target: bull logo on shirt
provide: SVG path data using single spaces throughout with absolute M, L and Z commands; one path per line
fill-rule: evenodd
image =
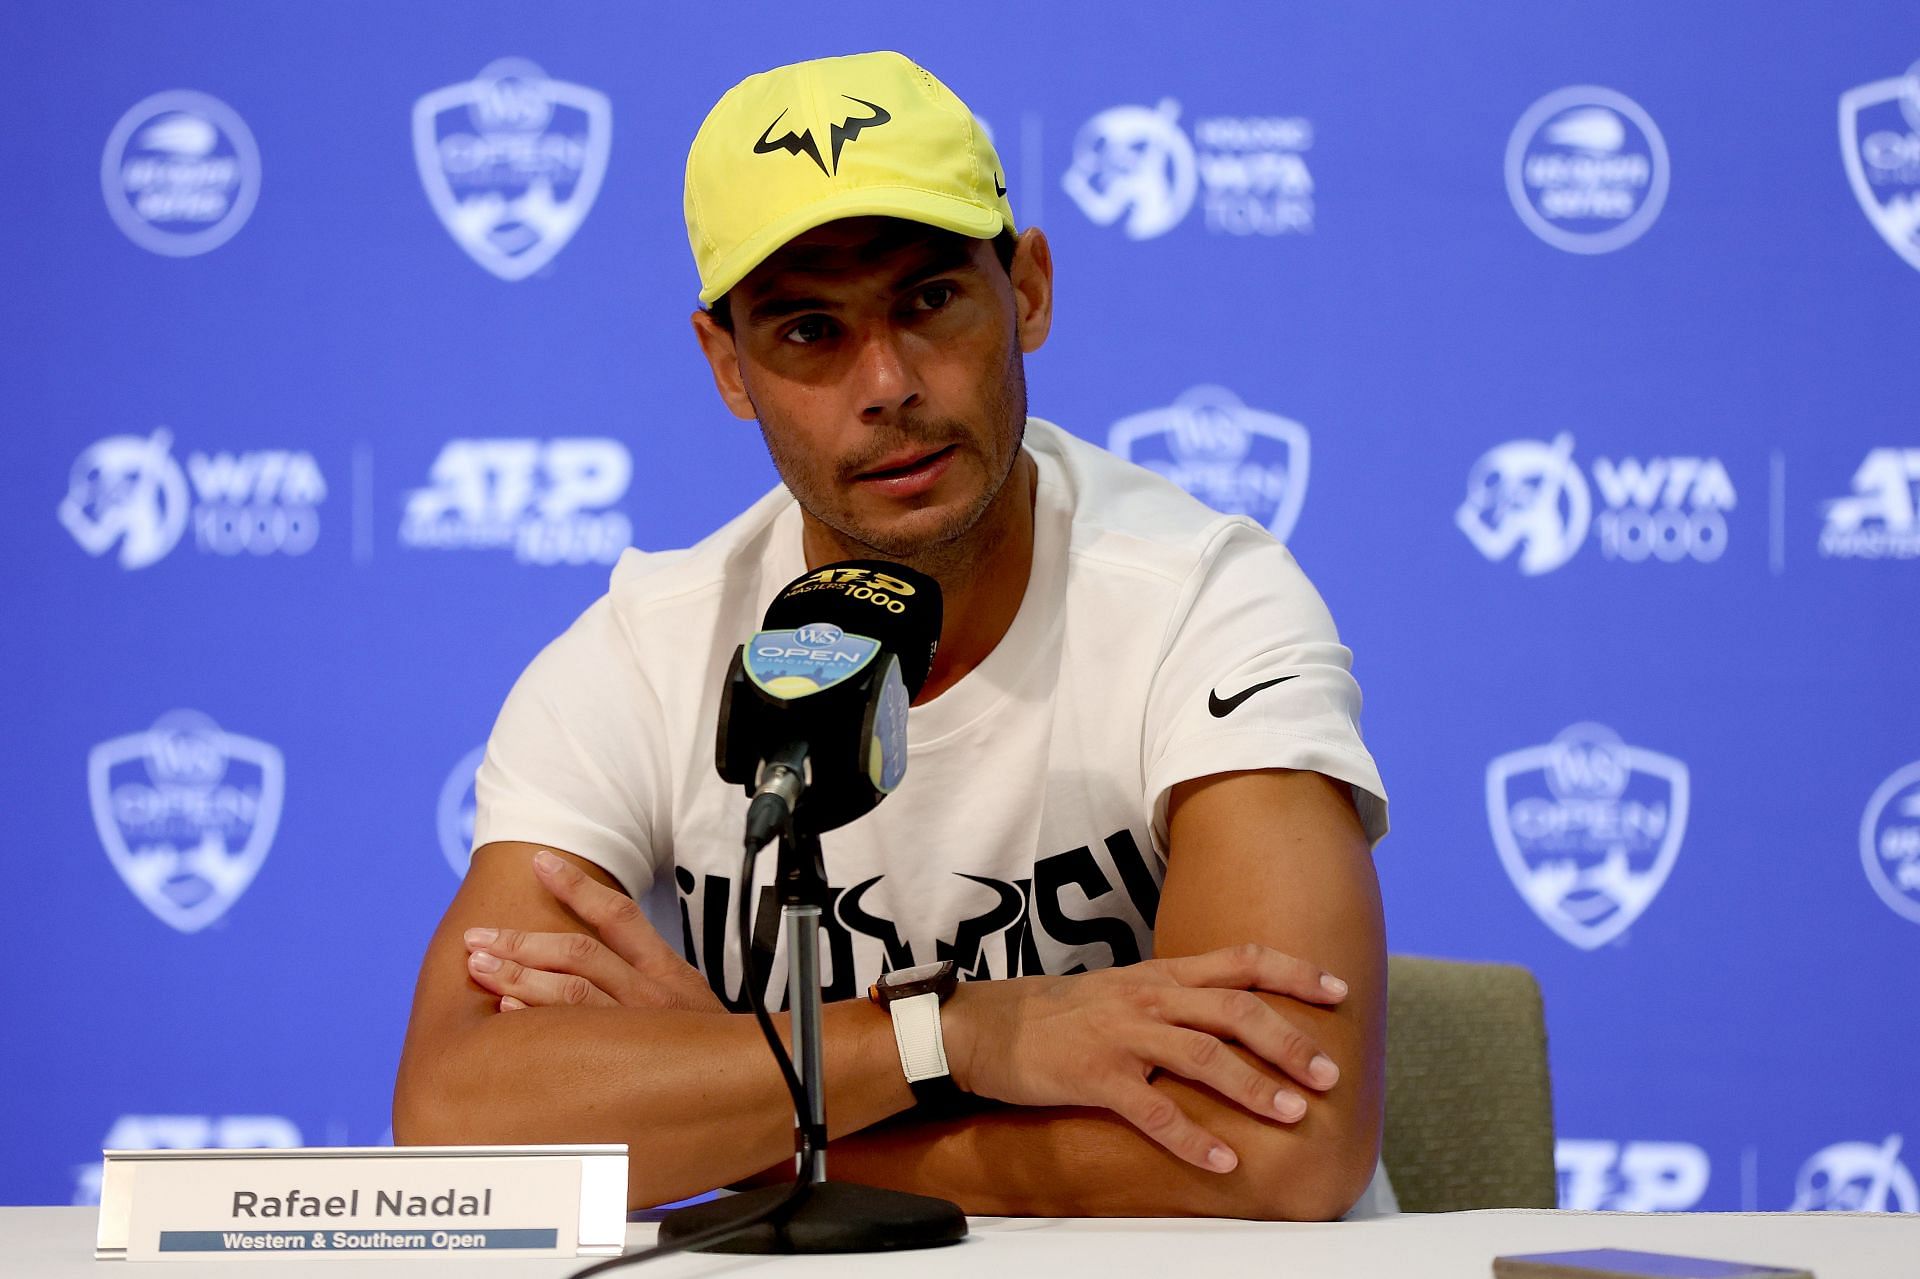
M 1488 764 L 1486 798 L 1495 847 L 1519 894 L 1549 928 L 1576 947 L 1590 951 L 1620 936 L 1643 914 L 1666 881 L 1680 852 L 1689 810 L 1689 772 L 1678 759 L 1625 744 L 1610 728 L 1585 722 L 1567 728 L 1550 743 L 1504 754 Z
M 955 871 L 970 887 L 942 899 L 943 918 L 911 919 L 910 903 L 894 899 L 888 876 L 873 876 L 849 886 L 831 885 L 821 919 L 823 997 L 827 1002 L 859 995 L 876 975 L 936 960 L 953 959 L 963 979 L 982 980 L 1048 973 L 1073 973 L 1140 962 L 1150 951 L 1161 877 L 1131 831 L 1122 828 L 1097 845 L 1083 845 L 1036 860 L 1032 876 L 1009 881 Z M 733 1012 L 749 1007 L 734 945 L 738 889 L 733 877 L 717 874 L 696 875 L 684 865 L 675 868 L 685 959 L 703 972 L 717 997 Z M 771 1006 L 783 1008 L 786 983 L 780 913 L 771 884 L 759 888 L 753 916 L 754 971 Z

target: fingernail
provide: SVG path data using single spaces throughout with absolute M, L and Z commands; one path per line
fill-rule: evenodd
M 1215 1146 L 1208 1153 L 1206 1157 L 1208 1165 L 1215 1170 L 1223 1173 L 1231 1171 L 1237 1166 L 1237 1158 L 1232 1151 L 1223 1146 Z
M 501 960 L 484 950 L 473 953 L 469 960 L 471 967 L 478 971 L 490 973 L 501 969 Z
M 1329 995 L 1336 999 L 1345 997 L 1348 992 L 1348 985 L 1342 980 L 1330 974 L 1323 973 L 1321 979 L 1322 988 Z
M 1275 1112 L 1284 1120 L 1291 1122 L 1303 1117 L 1307 1108 L 1305 1100 L 1296 1094 L 1283 1090 L 1277 1093 L 1273 1103 Z
M 553 853 L 546 849 L 539 849 L 534 855 L 534 863 L 537 869 L 544 871 L 551 871 L 557 869 L 561 863 L 559 858 Z
M 1339 1068 L 1324 1053 L 1315 1056 L 1309 1064 L 1308 1072 L 1314 1083 L 1323 1088 L 1332 1086 L 1339 1079 Z
M 495 928 L 476 928 L 467 929 L 463 938 L 468 945 L 482 947 L 492 945 L 497 939 L 498 933 Z
M 501 1011 L 509 1011 L 522 1009 L 528 1006 L 513 996 L 502 996 L 499 1005 Z

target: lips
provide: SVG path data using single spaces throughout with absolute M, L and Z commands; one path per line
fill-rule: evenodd
M 917 497 L 931 490 L 938 482 L 957 453 L 957 443 L 930 451 L 919 449 L 895 454 L 881 460 L 881 465 L 858 474 L 855 481 L 864 489 L 894 498 Z
M 897 452 L 882 460 L 879 464 L 859 473 L 856 478 L 863 480 L 888 480 L 902 477 L 915 471 L 952 451 L 955 445 L 948 445 L 941 448 L 929 450 L 923 447 Z

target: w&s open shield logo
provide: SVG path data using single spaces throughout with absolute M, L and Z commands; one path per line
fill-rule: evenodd
M 1291 535 L 1305 501 L 1309 472 L 1309 435 L 1302 424 L 1272 413 L 1247 407 L 1231 390 L 1205 384 L 1180 395 L 1171 406 L 1132 415 L 1115 424 L 1109 432 L 1109 448 L 1113 453 L 1164 475 L 1204 503 L 1226 514 L 1244 514 L 1265 526 L 1284 542 Z
M 1503 864 L 1522 897 L 1544 923 L 1577 948 L 1592 950 L 1618 937 L 1639 918 L 1663 886 L 1679 854 L 1688 815 L 1690 778 L 1685 764 L 1673 757 L 1626 745 L 1610 728 L 1585 722 L 1568 727 L 1549 744 L 1511 752 L 1492 760 L 1487 769 L 1486 794 L 1493 839 Z
M 611 148 L 611 105 L 605 94 L 582 86 L 549 79 L 537 65 L 523 59 L 502 59 L 487 66 L 474 80 L 436 90 L 416 101 L 413 116 L 413 146 L 424 187 L 436 213 L 459 245 L 484 268 L 502 280 L 521 281 L 553 260 L 583 223 L 601 188 Z
M 111 863 L 135 896 L 165 924 L 182 933 L 196 932 L 223 916 L 251 883 L 270 850 L 282 809 L 285 775 L 282 753 L 268 743 L 222 731 L 209 717 L 191 710 L 165 714 L 151 729 L 105 741 L 90 750 L 88 765 L 89 796 L 96 829 Z
M 1843 159 L 1852 189 L 1869 220 L 1887 243 L 1910 265 L 1920 270 L 1920 62 L 1916 62 L 1903 77 L 1882 80 L 1850 89 L 1839 98 L 1839 129 Z

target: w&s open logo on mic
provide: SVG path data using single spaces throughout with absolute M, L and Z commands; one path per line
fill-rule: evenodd
M 134 896 L 168 926 L 182 933 L 195 933 L 224 916 L 251 883 L 271 849 L 284 799 L 285 771 L 282 752 L 265 742 L 222 730 L 210 717 L 195 711 L 175 711 L 162 716 L 151 729 L 103 741 L 88 753 L 88 789 L 95 826 L 110 861 Z
M 1590 951 L 1620 936 L 1645 912 L 1666 881 L 1679 854 L 1689 812 L 1689 772 L 1681 760 L 1625 744 L 1615 732 L 1599 724 L 1581 723 L 1566 728 L 1550 743 L 1503 754 L 1488 764 L 1485 796 L 1493 837 L 1501 861 L 1522 897 L 1546 925 L 1574 946 Z

